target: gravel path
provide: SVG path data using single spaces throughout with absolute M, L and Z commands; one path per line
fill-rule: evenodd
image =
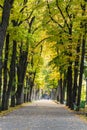
M 72 113 L 65 109 L 63 105 L 57 104 L 49 100 L 48 101 L 44 100 L 40 101 L 38 101 L 21 108 L 11 113 L 6 116 L 0 117 L 0 130 L 87 130 L 87 123 L 86 123 L 81 120 L 76 116 Z

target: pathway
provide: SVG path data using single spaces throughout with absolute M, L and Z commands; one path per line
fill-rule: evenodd
M 41 100 L 43 101 L 38 101 L 21 108 L 10 113 L 6 116 L 0 117 L 0 130 L 87 130 L 87 123 L 86 123 L 79 119 L 80 118 L 74 115 L 74 114 L 70 112 L 66 109 L 65 109 L 63 105 L 57 104 L 52 101 L 48 100 Z

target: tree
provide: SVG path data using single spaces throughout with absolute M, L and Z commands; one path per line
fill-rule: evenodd
M 11 0 L 7 1 L 9 0 L 4 0 L 4 1 L 3 4 L 4 2 L 3 6 L 1 6 L 2 11 L 3 9 L 2 13 L 2 16 L 0 26 L 0 85 L 1 85 L 1 81 L 2 71 L 2 59 L 1 61 L 2 51 L 3 47 L 6 34 L 6 32 L 9 22 L 10 13 L 14 0 Z M 1 86 L 0 87 L 1 89 Z

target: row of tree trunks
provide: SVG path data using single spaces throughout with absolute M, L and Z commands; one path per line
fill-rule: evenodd
M 86 38 L 86 34 L 83 34 L 82 41 L 81 43 L 81 39 L 78 40 L 78 44 L 76 50 L 77 56 L 75 61 L 74 72 L 74 79 L 73 81 L 72 72 L 72 66 L 71 64 L 68 68 L 67 75 L 67 79 L 65 78 L 61 79 L 61 77 L 58 84 L 59 84 L 58 95 L 58 99 L 56 100 L 60 101 L 61 104 L 64 100 L 64 96 L 65 92 L 66 89 L 65 89 L 67 85 L 66 97 L 67 97 L 66 101 L 66 105 L 70 107 L 68 108 L 74 109 L 74 104 L 78 105 L 77 106 L 77 110 L 79 110 L 80 106 L 81 97 L 82 83 L 82 79 L 84 68 L 84 62 L 85 50 Z M 79 55 L 79 54 L 79 53 L 81 50 L 81 61 Z M 80 71 L 78 70 L 79 68 L 79 60 L 80 60 Z M 79 81 L 77 86 L 77 84 L 78 77 L 79 75 Z M 80 49 L 80 45 L 82 48 Z
M 80 38 L 79 38 L 77 46 L 76 51 L 77 54 L 76 59 L 74 63 L 74 77 L 73 79 L 72 70 L 72 61 L 69 61 L 69 65 L 67 71 L 67 81 L 66 79 L 67 85 L 67 98 L 66 105 L 70 107 L 68 108 L 74 109 L 74 104 L 76 104 L 78 109 L 79 110 L 81 98 L 82 83 L 82 79 L 84 67 L 84 58 L 85 52 L 86 36 L 86 25 L 87 23 L 84 21 L 82 21 L 81 24 L 81 28 L 84 28 L 84 30 L 83 34 L 80 34 Z M 69 26 L 68 26 L 70 38 L 69 39 L 69 43 L 70 41 L 71 45 L 69 45 L 70 52 L 69 52 L 68 56 L 72 57 L 72 52 L 71 54 L 72 46 L 72 24 L 71 22 Z M 84 16 L 86 11 L 86 4 L 82 4 L 81 6 L 82 10 L 82 16 Z M 79 53 L 80 51 L 81 53 L 81 58 L 80 60 Z M 79 77 L 79 82 L 77 86 L 78 75 Z M 80 72 L 78 71 L 79 69 L 80 71 Z M 83 48 L 80 48 L 81 47 Z
M 13 46 L 12 55 L 9 73 L 9 78 L 7 78 L 8 70 L 7 65 L 8 67 L 8 54 L 9 50 L 8 52 L 9 44 L 9 33 L 6 38 L 6 48 L 5 52 L 6 50 L 5 59 L 6 59 L 4 65 L 4 85 L 3 89 L 2 104 L 2 110 L 4 110 L 8 109 L 9 105 L 9 100 L 11 95 L 11 106 L 15 107 L 15 104 L 19 105 L 19 104 L 23 103 L 23 96 L 24 82 L 27 66 L 28 47 L 28 43 L 26 41 L 26 50 L 22 50 L 22 49 L 21 47 L 21 52 L 19 58 L 19 59 L 17 68 L 17 70 L 16 68 L 17 60 L 16 62 L 17 43 L 14 39 L 13 44 Z M 1 57 L 2 52 L 2 48 L 4 44 L 5 37 L 7 28 L 8 27 L 9 19 L 11 8 L 13 4 L 14 0 L 5 0 L 4 3 L 3 9 L 2 20 L 0 28 L 0 55 Z M 31 27 L 35 18 L 36 17 L 32 17 L 29 23 L 29 28 L 28 32 L 32 31 L 31 30 Z M 13 27 L 20 25 L 14 20 L 11 22 L 13 23 Z M 2 73 L 2 62 L 0 57 L 0 69 L 1 75 Z M 29 91 L 27 94 L 27 101 L 29 97 Z M 18 83 L 16 86 L 16 76 L 18 81 Z M 24 1 L 24 4 L 28 3 L 26 2 L 28 1 Z M 17 71 L 17 72 L 16 74 L 16 69 Z M 9 81 L 6 80 L 9 79 Z M 7 84 L 8 81 L 8 86 Z M 16 90 L 17 88 L 17 92 Z
M 68 108 L 74 109 L 74 104 L 78 105 L 77 106 L 77 110 L 79 110 L 80 103 L 81 99 L 82 82 L 82 77 L 84 69 L 84 62 L 85 50 L 86 38 L 86 34 L 84 34 L 82 38 L 82 43 L 79 43 L 81 42 L 81 39 L 78 40 L 78 44 L 76 50 L 77 56 L 75 61 L 74 74 L 74 79 L 73 81 L 72 74 L 72 66 L 71 64 L 68 68 L 67 74 L 67 78 L 66 82 L 64 86 L 68 85 L 67 86 L 67 96 L 66 105 L 70 107 Z M 61 86 L 60 82 L 62 83 L 61 78 L 60 80 L 59 84 L 59 88 L 61 87 L 63 89 Z M 81 61 L 79 58 L 80 58 L 79 56 L 79 52 L 81 51 Z M 80 60 L 80 72 L 78 71 L 79 67 L 79 60 Z M 79 82 L 77 86 L 78 74 L 79 76 Z M 80 51 L 80 46 L 82 47 L 81 50 Z M 60 95 L 61 95 L 61 91 L 59 91 Z M 62 97 L 60 97 L 64 99 L 61 100 L 63 100 L 65 99 Z M 64 94 L 64 93 L 62 94 L 63 96 Z M 82 44 L 82 46 L 80 45 Z M 61 101 L 60 102 L 61 104 Z

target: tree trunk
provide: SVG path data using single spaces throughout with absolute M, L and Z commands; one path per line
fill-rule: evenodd
M 68 45 L 69 53 L 68 51 L 69 60 L 68 61 L 69 63 L 67 71 L 67 105 L 72 109 L 73 109 L 73 105 L 72 94 L 72 62 L 70 58 L 72 57 L 72 50 L 71 52 L 72 48 L 72 27 L 73 25 L 71 21 L 69 26 L 71 26 L 67 29 L 69 29 L 69 41 L 70 45 Z
M 33 87 L 33 83 L 30 78 L 30 84 L 29 82 L 30 87 L 29 96 L 29 102 L 33 101 L 32 100 L 31 98 L 32 96 Z
M 15 78 L 15 70 L 16 56 L 16 45 L 17 45 L 16 41 L 13 41 L 13 47 L 12 56 L 10 68 L 9 80 L 7 93 L 6 94 L 6 102 L 5 109 L 8 109 L 9 105 L 9 100 L 12 89 L 14 90 L 15 86 L 15 82 L 14 84 Z M 13 106 L 15 106 L 15 100 L 13 105 L 12 103 Z M 13 93 L 13 95 L 14 95 L 14 94 Z
M 82 43 L 82 50 L 81 59 L 80 70 L 79 81 L 78 92 L 77 103 L 78 109 L 77 109 L 79 112 L 79 109 L 81 97 L 82 83 L 82 79 L 84 67 L 84 61 L 85 49 L 86 39 L 86 35 L 84 33 Z
M 27 67 L 27 60 L 28 52 L 26 51 L 21 51 L 19 62 L 18 69 L 18 85 L 16 95 L 16 104 L 19 105 L 23 103 L 23 94 L 24 84 L 24 80 Z
M 63 93 L 62 91 L 63 97 L 62 96 L 63 100 L 64 101 L 65 101 L 65 97 L 66 85 L 66 79 L 64 75 L 63 86 L 63 91 L 62 89 Z M 63 101 L 63 103 L 64 103 L 64 102 Z
M 1 110 L 2 98 L 2 68 L 0 68 L 0 108 Z
M 2 53 L 2 49 L 3 47 L 6 34 L 6 32 L 8 25 L 9 21 L 10 13 L 14 0 L 11 0 L 7 1 L 9 0 L 4 0 L 3 11 L 2 16 L 2 20 L 0 24 L 0 80 L 2 77 L 1 78 L 2 68 L 2 63 L 1 59 Z
M 67 91 L 66 102 L 66 106 L 69 106 L 69 92 L 68 79 L 68 70 L 67 73 L 67 80 L 66 78 L 67 86 Z
M 68 105 L 72 110 L 73 106 L 72 95 L 72 67 L 71 64 L 68 68 L 68 72 L 67 75 L 68 73 L 67 78 L 67 83 L 68 95 L 67 94 L 68 98 Z
M 3 11 L 2 16 L 2 20 L 0 26 L 0 57 L 1 57 L 3 45 L 4 45 L 5 35 L 6 37 L 6 32 L 8 25 L 9 21 L 10 13 L 14 0 L 11 0 L 7 1 L 9 0 L 4 0 Z M 0 68 L 2 68 L 2 63 L 0 59 Z
M 79 44 L 78 42 L 76 52 L 77 54 L 74 67 L 74 80 L 73 93 L 73 103 L 76 103 L 77 90 L 78 88 L 77 83 L 78 75 L 79 63 L 79 59 L 80 45 L 81 39 L 78 40 Z
M 59 81 L 59 89 L 60 87 L 59 91 L 60 89 L 59 93 L 60 97 L 59 95 L 59 100 L 62 105 L 63 103 L 63 93 L 62 86 L 63 88 L 62 83 L 62 73 L 61 76 L 59 77 L 61 77 Z
M 29 79 L 30 78 L 26 77 L 26 85 L 27 89 L 26 96 L 26 102 L 29 102 Z
M 24 87 L 24 103 L 27 102 L 27 87 L 28 86 Z
M 8 33 L 6 37 L 5 50 L 5 54 L 4 67 L 4 73 L 3 71 L 4 75 L 3 80 L 4 78 L 3 85 L 3 89 L 2 102 L 2 110 L 6 109 L 5 108 L 6 98 L 7 84 L 7 75 L 8 71 L 7 73 L 8 69 L 7 65 L 8 63 L 8 59 L 9 45 L 9 35 Z
M 86 36 L 87 30 L 86 32 L 87 28 L 86 30 L 87 26 L 85 25 L 87 25 L 87 21 L 83 21 L 85 20 L 81 21 L 81 26 L 84 30 L 82 38 L 82 51 L 81 58 L 80 69 L 79 82 L 78 91 L 77 104 L 77 111 L 79 111 L 80 105 L 81 96 L 82 84 L 82 79 L 84 68 L 84 63 L 85 49 L 86 40 Z M 82 17 L 84 17 L 86 13 L 86 4 L 85 2 L 82 6 L 81 4 L 82 12 Z
M 29 73 L 30 74 L 29 81 L 29 100 L 31 103 L 32 98 L 31 100 L 33 88 L 34 86 L 34 82 L 36 74 L 36 72 L 31 73 L 33 72 Z

